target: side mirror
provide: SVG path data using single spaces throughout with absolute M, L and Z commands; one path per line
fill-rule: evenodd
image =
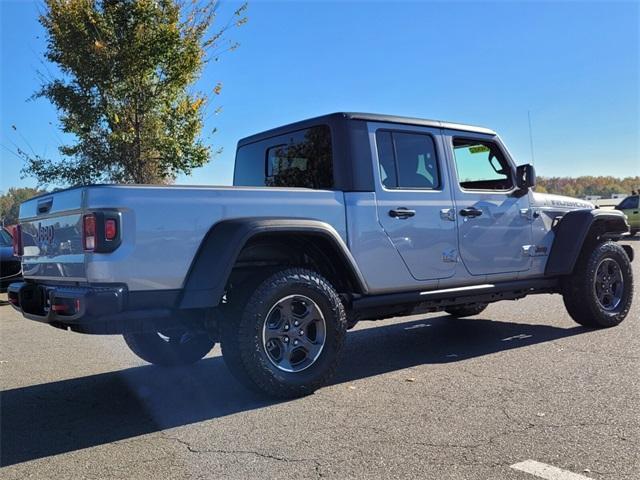
M 536 175 L 534 166 L 530 164 L 525 164 L 516 167 L 516 183 L 518 188 L 522 190 L 526 190 L 535 186 L 536 184 Z

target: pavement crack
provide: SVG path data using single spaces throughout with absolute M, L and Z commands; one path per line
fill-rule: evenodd
M 312 462 L 319 466 L 319 462 L 315 459 L 301 458 L 294 458 L 267 453 L 255 450 L 233 449 L 207 448 L 202 449 L 194 447 L 191 443 L 180 438 L 171 436 L 163 435 L 165 439 L 176 442 L 184 446 L 189 452 L 197 454 L 212 454 L 235 455 L 250 455 L 266 459 L 289 463 L 298 462 Z

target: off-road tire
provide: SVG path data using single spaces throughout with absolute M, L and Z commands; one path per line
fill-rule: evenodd
M 454 306 L 445 308 L 445 312 L 455 317 L 459 318 L 472 316 L 477 315 L 484 311 L 488 305 L 487 303 L 477 303 L 471 304 L 458 306 Z
M 288 268 L 271 274 L 265 279 L 256 278 L 253 282 L 242 286 L 230 293 L 224 316 L 221 322 L 221 344 L 224 360 L 233 375 L 249 389 L 277 398 L 294 398 L 304 396 L 327 384 L 335 373 L 346 335 L 347 322 L 344 307 L 336 291 L 326 279 L 314 271 L 301 268 Z M 317 359 L 307 368 L 301 371 L 291 372 L 282 371 L 270 360 L 263 339 L 263 329 L 269 313 L 276 304 L 289 296 L 304 296 L 312 300 L 321 311 L 326 326 L 324 345 Z
M 616 326 L 624 320 L 628 313 L 632 304 L 633 288 L 633 279 L 631 263 L 624 249 L 619 245 L 610 241 L 598 244 L 586 245 L 578 259 L 573 273 L 563 283 L 563 298 L 566 309 L 574 321 L 583 326 L 593 328 L 604 328 Z M 609 311 L 599 302 L 595 284 L 598 269 L 606 259 L 612 259 L 619 267 L 623 282 L 623 287 L 619 303 Z
M 142 359 L 152 364 L 166 367 L 192 364 L 202 359 L 211 351 L 216 343 L 206 334 L 192 334 L 183 330 L 172 330 L 165 332 L 125 333 L 123 336 L 126 343 L 133 353 Z

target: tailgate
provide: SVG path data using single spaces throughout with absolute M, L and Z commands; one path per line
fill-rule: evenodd
M 79 281 L 86 280 L 85 263 L 85 255 L 82 244 L 82 214 L 85 188 L 74 188 L 69 190 L 57 192 L 32 199 L 22 204 L 20 210 L 20 221 L 24 250 L 23 261 L 23 274 L 25 278 Z

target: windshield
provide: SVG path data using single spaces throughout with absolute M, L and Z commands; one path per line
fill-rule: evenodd
M 4 247 L 8 246 L 12 246 L 12 238 L 10 234 L 5 230 L 4 229 L 0 229 L 0 246 Z

